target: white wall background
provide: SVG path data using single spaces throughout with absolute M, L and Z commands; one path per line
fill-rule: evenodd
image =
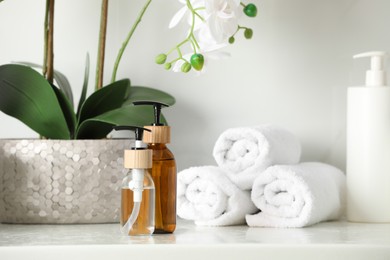
M 128 49 L 120 66 L 118 78 L 130 77 L 133 84 L 155 87 L 173 94 L 178 104 L 164 111 L 173 130 L 171 149 L 177 158 L 179 169 L 196 165 L 213 164 L 212 149 L 215 141 L 220 133 L 228 127 L 259 125 L 263 123 L 276 123 L 289 129 L 299 137 L 303 145 L 303 161 L 316 160 L 330 163 L 345 169 L 345 112 L 347 86 L 363 83 L 367 61 L 352 61 L 351 55 L 370 50 L 390 50 L 390 32 L 388 28 L 390 20 L 390 0 L 253 0 L 259 8 L 258 18 L 244 18 L 242 24 L 254 28 L 254 38 L 248 41 L 238 36 L 235 44 L 226 49 L 233 55 L 229 60 L 211 62 L 206 74 L 200 75 L 168 72 L 154 63 L 154 55 L 168 50 L 182 38 L 184 27 L 168 31 L 168 24 L 172 16 L 181 6 L 177 0 L 156 1 L 152 4 Z M 90 53 L 93 71 L 96 63 L 97 43 L 101 0 L 57 0 L 55 22 L 55 67 L 69 77 L 76 97 L 80 94 L 83 77 L 86 51 Z M 6 0 L 0 4 L 0 64 L 21 60 L 41 63 L 43 55 L 43 36 L 42 31 L 44 7 L 44 0 Z M 111 0 L 109 8 L 109 21 L 106 64 L 106 82 L 108 83 L 116 54 L 143 1 Z M 0 138 L 36 137 L 35 133 L 18 121 L 0 113 Z M 93 72 L 90 79 L 90 90 L 95 85 Z

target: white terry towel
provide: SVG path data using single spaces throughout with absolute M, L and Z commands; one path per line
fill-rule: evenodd
M 345 176 L 342 171 L 330 165 L 312 162 L 293 165 L 278 165 L 270 167 L 257 178 L 254 183 L 251 195 L 252 200 L 261 212 L 255 215 L 247 215 L 246 219 L 249 226 L 274 227 L 302 227 L 314 224 L 323 221 L 337 219 L 342 212 L 345 200 Z
M 226 175 L 225 171 L 215 166 L 204 166 L 202 167 L 193 167 L 182 171 L 178 173 L 178 200 L 177 213 L 179 217 L 189 220 L 194 220 L 196 225 L 209 226 L 221 226 L 245 224 L 245 215 L 254 213 L 258 211 L 250 199 L 250 192 L 241 190 L 232 183 Z
M 301 151 L 301 146 L 299 140 L 290 132 L 280 127 L 273 125 L 264 125 L 255 127 L 244 127 L 228 129 L 221 134 L 214 145 L 213 155 L 218 165 L 222 168 L 228 171 L 229 178 L 240 188 L 244 190 L 250 190 L 256 177 L 269 166 L 277 164 L 295 164 L 299 162 Z

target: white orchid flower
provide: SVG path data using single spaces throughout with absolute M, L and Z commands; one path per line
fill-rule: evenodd
M 216 60 L 225 59 L 230 57 L 230 53 L 223 51 L 218 50 L 227 46 L 227 42 L 222 43 L 218 43 L 212 35 L 210 29 L 206 23 L 203 23 L 200 27 L 197 33 L 197 42 L 199 46 L 199 50 L 197 52 L 202 54 L 204 58 L 204 63 L 202 71 L 197 71 L 193 70 L 198 74 L 201 74 L 205 72 L 208 64 L 209 60 Z M 183 59 L 177 61 L 173 66 L 172 70 L 175 72 L 180 72 L 181 68 L 185 61 L 190 62 L 191 56 L 195 53 L 193 52 L 183 55 Z
M 213 35 L 210 28 L 207 23 L 203 23 L 202 25 L 197 32 L 197 36 L 196 36 L 198 44 L 200 48 L 201 49 L 207 52 L 213 51 L 216 50 L 223 48 L 227 46 L 227 41 L 223 42 L 218 42 Z
M 242 11 L 240 9 L 240 0 L 205 0 L 206 12 L 208 16 L 207 21 L 210 31 L 212 35 L 218 43 L 226 42 L 237 30 L 238 26 L 238 19 Z
M 203 73 L 209 60 L 221 59 L 230 57 L 230 53 L 219 51 L 228 45 L 228 42 L 233 43 L 235 34 L 240 30 L 244 30 L 244 35 L 246 39 L 250 39 L 253 33 L 252 29 L 245 27 L 239 26 L 238 21 L 243 12 L 241 5 L 245 6 L 244 7 L 245 14 L 250 17 L 255 17 L 257 13 L 257 7 L 253 4 L 246 5 L 241 4 L 241 0 L 177 0 L 184 5 L 173 17 L 170 22 L 169 28 L 176 27 L 185 17 L 190 27 L 186 37 L 180 42 L 166 53 L 159 54 L 156 58 L 156 64 L 165 64 L 165 69 L 169 70 L 171 69 L 175 72 L 188 72 L 192 69 L 197 73 Z M 167 57 L 171 55 L 176 49 L 177 53 L 177 58 L 167 62 Z M 184 48 L 193 50 L 183 56 Z
M 185 5 L 174 15 L 169 24 L 169 29 L 176 27 L 186 16 L 187 18 L 187 22 L 192 25 L 192 13 L 188 7 L 187 4 L 187 0 L 179 0 L 180 4 L 181 3 Z M 200 8 L 204 8 L 205 6 L 205 0 L 190 0 L 191 6 L 195 9 Z M 197 29 L 199 24 L 203 23 L 203 22 L 199 17 L 195 17 L 195 30 Z M 205 15 L 205 10 L 199 10 L 196 12 L 200 15 Z

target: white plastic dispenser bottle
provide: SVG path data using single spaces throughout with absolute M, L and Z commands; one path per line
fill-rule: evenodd
M 386 52 L 369 52 L 360 54 L 354 56 L 354 58 L 361 58 L 366 57 L 371 58 L 371 69 L 367 71 L 366 78 L 366 86 L 350 87 L 348 91 L 347 114 L 347 217 L 349 221 L 358 222 L 390 222 L 390 87 L 386 85 L 386 74 L 384 70 L 384 60 L 386 56 Z
M 127 176 L 123 179 L 121 189 L 121 216 L 120 220 L 122 233 L 126 235 L 150 235 L 154 233 L 155 205 L 155 188 L 153 180 L 151 176 L 152 160 L 152 150 L 145 148 L 142 141 L 143 131 L 150 131 L 150 130 L 138 127 L 130 126 L 115 126 L 114 130 L 131 130 L 135 132 L 136 141 L 135 142 L 135 146 L 129 150 L 125 150 L 124 155 L 124 167 L 128 169 Z

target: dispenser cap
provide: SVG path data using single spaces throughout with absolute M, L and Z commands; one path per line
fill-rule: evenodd
M 145 149 L 141 150 L 125 150 L 124 153 L 124 168 L 131 169 L 148 169 L 152 168 L 152 159 L 153 153 L 151 149 Z
M 117 131 L 124 130 L 129 130 L 135 132 L 136 143 L 134 147 L 130 150 L 124 150 L 124 167 L 130 169 L 147 169 L 152 168 L 152 150 L 143 148 L 142 145 L 142 140 L 144 131 L 148 132 L 152 131 L 141 127 L 131 126 L 114 126 L 113 129 Z
M 119 126 L 115 126 L 112 128 L 116 131 L 127 130 L 136 132 L 135 133 L 135 138 L 137 141 L 141 141 L 143 137 L 144 131 L 146 131 L 150 132 L 151 130 L 142 127 L 132 126 L 126 126 L 123 125 Z
M 157 126 L 163 126 L 164 124 L 160 122 L 161 115 L 161 111 L 162 107 L 170 107 L 167 104 L 155 101 L 136 101 L 132 103 L 135 105 L 152 105 L 154 108 L 154 123 L 153 123 L 150 125 Z
M 170 127 L 168 126 L 146 126 L 144 127 L 151 130 L 151 132 L 145 132 L 143 139 L 143 142 L 148 143 L 158 143 L 163 144 L 170 143 Z
M 132 103 L 135 105 L 152 105 L 154 108 L 154 114 L 155 122 L 150 125 L 152 126 L 145 126 L 143 127 L 150 130 L 150 132 L 145 132 L 143 137 L 143 141 L 146 143 L 170 143 L 170 128 L 169 126 L 165 126 L 164 124 L 160 122 L 161 112 L 161 108 L 164 107 L 169 107 L 169 105 L 160 102 L 152 101 L 137 101 Z
M 371 69 L 366 71 L 366 86 L 385 86 L 386 84 L 386 74 L 384 68 L 384 60 L 387 55 L 387 53 L 386 52 L 378 51 L 374 51 L 372 52 L 367 52 L 359 54 L 353 56 L 354 59 L 366 57 L 371 57 Z

